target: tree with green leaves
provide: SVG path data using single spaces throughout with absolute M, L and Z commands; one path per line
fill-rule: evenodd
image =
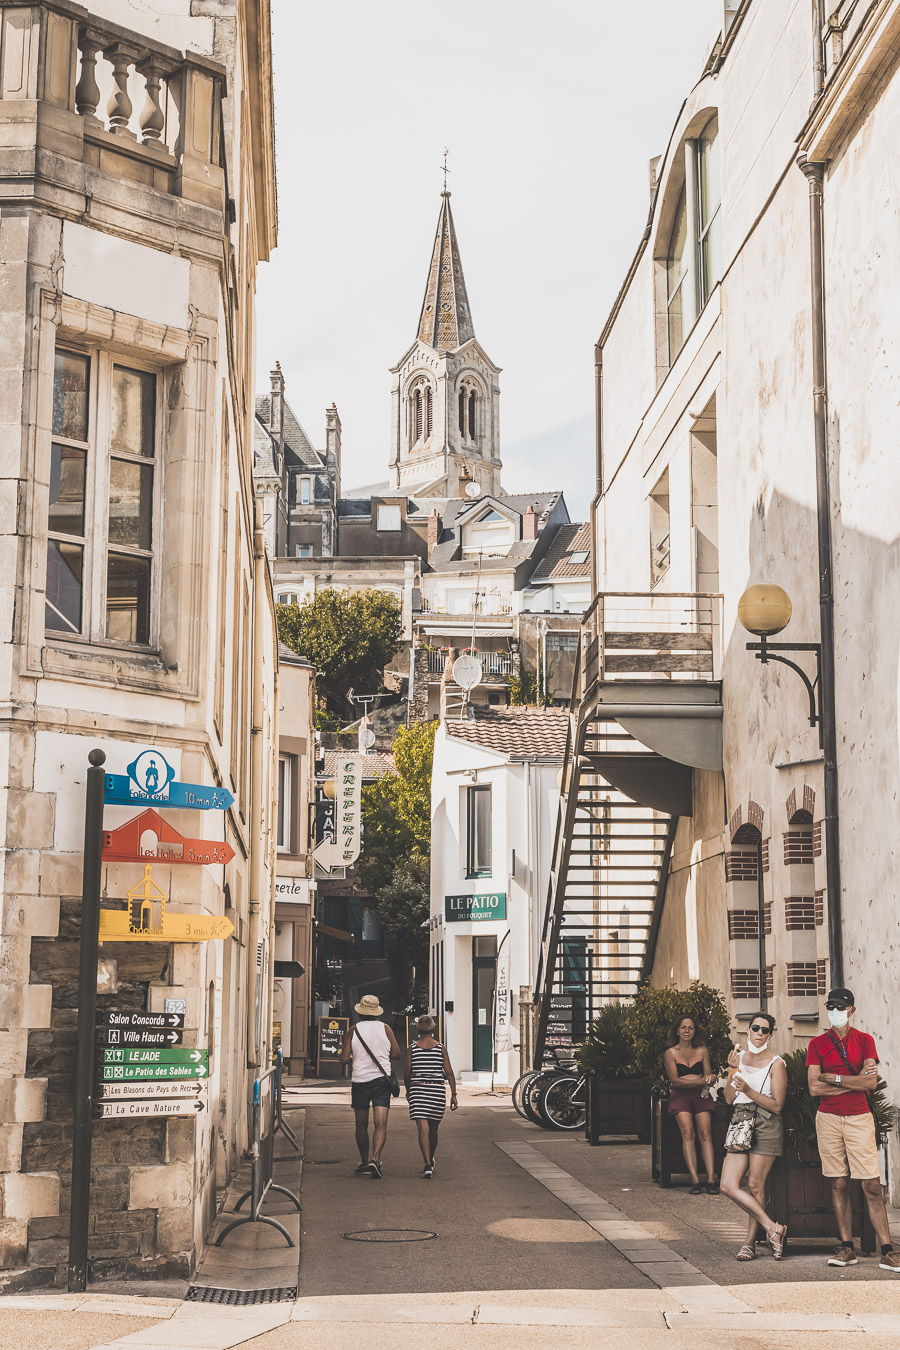
M 302 605 L 276 605 L 278 636 L 290 649 L 309 660 L 318 672 L 317 689 L 324 697 L 329 713 L 355 718 L 359 714 L 348 695 L 351 689 L 361 693 L 373 693 L 382 688 L 384 670 L 401 646 L 402 618 L 400 603 L 395 596 L 379 590 L 347 591 L 324 589 L 304 601 Z
M 363 787 L 362 812 L 365 833 L 363 851 L 357 869 L 361 884 L 378 899 L 380 918 L 398 953 L 410 961 L 421 955 L 426 940 L 421 925 L 429 916 L 431 816 L 431 780 L 436 722 L 415 724 L 399 729 L 392 746 L 397 771 Z

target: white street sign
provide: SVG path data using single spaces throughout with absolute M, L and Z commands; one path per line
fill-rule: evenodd
M 138 1100 L 124 1100 L 102 1101 L 98 1103 L 97 1114 L 100 1118 L 117 1118 L 183 1116 L 195 1115 L 206 1109 L 206 1100 L 194 1097 L 189 1098 Z
M 361 801 L 362 769 L 360 757 L 342 756 L 337 762 L 335 770 L 335 842 L 323 842 L 315 851 L 315 860 L 322 867 L 333 868 L 351 865 L 359 857 L 361 842 Z
M 111 1099 L 134 1098 L 149 1099 L 160 1098 L 169 1099 L 207 1097 L 208 1085 L 206 1081 L 176 1081 L 161 1082 L 102 1082 L 97 1085 L 97 1096 L 101 1099 Z

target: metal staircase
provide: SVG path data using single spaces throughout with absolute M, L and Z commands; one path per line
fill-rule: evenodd
M 680 816 L 692 814 L 692 769 L 721 767 L 720 687 L 714 680 L 714 653 L 718 615 L 715 596 L 598 596 L 583 625 L 570 712 L 570 722 L 535 992 L 538 1011 L 534 1063 L 539 1066 L 550 1052 L 579 1044 L 603 1003 L 630 999 L 652 970 L 675 833 Z

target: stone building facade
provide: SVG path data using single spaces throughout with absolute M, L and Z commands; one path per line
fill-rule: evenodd
M 0 329 L 0 597 L 0 1267 L 53 1279 L 67 1256 L 85 777 L 89 750 L 103 749 L 108 772 L 121 774 L 149 746 L 173 766 L 175 780 L 227 788 L 235 797 L 231 810 L 165 812 L 181 834 L 228 843 L 235 855 L 226 865 L 152 866 L 172 911 L 229 917 L 234 936 L 214 943 L 105 943 L 98 1007 L 161 1012 L 170 997 L 185 1011 L 184 1045 L 209 1049 L 208 1105 L 196 1118 L 95 1121 L 89 1257 L 92 1275 L 190 1275 L 215 1212 L 217 1190 L 227 1182 L 246 1145 L 248 1081 L 268 1061 L 272 835 L 276 725 L 274 604 L 251 473 L 255 274 L 275 243 L 275 187 L 267 0 L 224 0 L 216 5 L 150 0 L 141 6 L 46 0 L 0 6 Z M 103 905 L 118 910 L 142 873 L 141 863 L 111 862 L 103 867 Z M 116 805 L 105 810 L 105 827 L 118 827 L 134 810 Z
M 897 1082 L 897 937 L 893 879 L 900 764 L 897 753 L 898 499 L 896 348 L 897 186 L 889 170 L 900 94 L 900 4 L 812 6 L 808 0 L 754 0 L 726 10 L 723 30 L 679 113 L 665 154 L 652 165 L 652 203 L 647 227 L 596 348 L 599 493 L 594 503 L 597 597 L 584 631 L 580 716 L 599 779 L 581 784 L 615 813 L 617 788 L 642 806 L 634 815 L 668 845 L 648 858 L 647 937 L 618 945 L 622 984 L 597 985 L 602 998 L 629 991 L 639 976 L 682 985 L 698 977 L 724 990 L 739 1024 L 766 999 L 778 1020 L 777 1048 L 802 1048 L 823 1026 L 825 992 L 836 983 L 856 990 L 859 1024 L 876 1035 L 887 1083 Z M 791 597 L 794 617 L 777 642 L 818 645 L 824 638 L 819 616 L 833 606 L 840 882 L 830 895 L 824 755 L 803 683 L 795 671 L 759 662 L 736 612 L 743 591 L 758 582 L 781 586 Z M 622 875 L 594 893 L 596 942 L 601 965 L 627 910 Z M 627 762 L 600 738 L 611 724 L 639 751 Z M 816 652 L 806 649 L 792 657 L 815 680 Z M 823 374 L 815 366 L 819 322 L 825 325 Z M 817 475 L 817 427 L 826 471 Z M 827 713 L 820 680 L 814 705 Z

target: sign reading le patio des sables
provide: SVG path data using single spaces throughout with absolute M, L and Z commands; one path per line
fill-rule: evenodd
M 482 895 L 455 895 L 445 896 L 445 917 L 447 922 L 460 922 L 502 920 L 506 920 L 506 893 L 494 893 Z

